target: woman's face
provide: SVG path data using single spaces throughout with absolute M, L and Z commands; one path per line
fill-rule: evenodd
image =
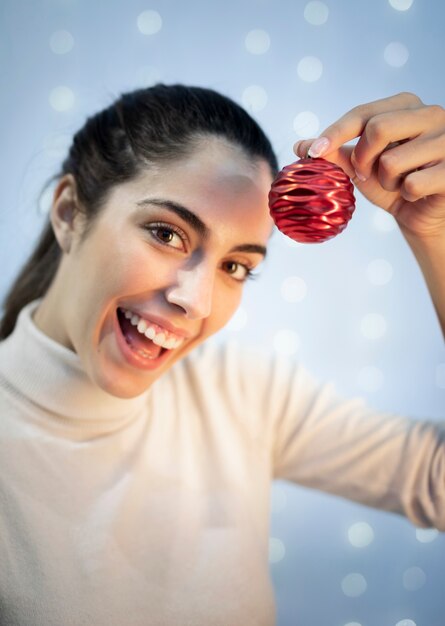
M 35 316 L 36 323 L 48 335 L 77 353 L 91 379 L 108 393 L 121 397 L 132 397 L 140 394 L 176 361 L 225 325 L 237 308 L 249 273 L 261 262 L 272 225 L 268 210 L 268 193 L 272 181 L 269 166 L 264 162 L 251 163 L 238 149 L 217 138 L 211 138 L 202 142 L 192 155 L 181 161 L 146 171 L 130 182 L 115 186 L 85 240 L 80 243 L 81 227 L 74 222 L 71 249 L 63 255 L 57 276 Z

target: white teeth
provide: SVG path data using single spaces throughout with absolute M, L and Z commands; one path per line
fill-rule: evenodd
M 129 320 L 131 324 L 137 328 L 138 332 L 145 336 L 158 346 L 169 350 L 178 348 L 183 343 L 184 339 L 180 337 L 179 338 L 171 337 L 167 338 L 166 333 L 161 331 L 157 333 L 155 327 L 151 326 L 149 322 L 143 319 L 136 314 L 128 310 L 123 310 L 125 318 Z M 150 358 L 144 350 L 138 352 L 146 358 Z
M 155 336 L 152 341 L 157 345 L 165 348 L 166 338 L 164 333 L 160 333 L 156 335 Z
M 144 333 L 147 338 L 153 340 L 156 334 L 156 333 L 153 327 L 148 327 Z
M 146 330 L 148 325 L 146 321 L 142 319 L 138 322 L 137 329 L 140 332 L 138 333 L 144 334 Z

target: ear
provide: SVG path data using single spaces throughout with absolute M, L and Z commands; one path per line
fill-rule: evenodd
M 70 173 L 61 178 L 54 192 L 53 200 L 50 217 L 55 236 L 62 251 L 68 254 L 71 249 L 73 241 L 79 230 L 80 217 L 76 183 L 75 179 Z

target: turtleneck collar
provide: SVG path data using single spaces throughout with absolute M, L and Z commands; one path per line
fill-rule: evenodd
M 105 431 L 113 429 L 137 416 L 148 403 L 148 392 L 131 399 L 123 399 L 110 395 L 93 383 L 83 369 L 78 355 L 45 335 L 34 323 L 32 316 L 40 301 L 35 300 L 23 308 L 18 317 L 13 333 L 0 344 L 0 376 L 14 392 L 43 411 L 76 423 L 81 427 L 103 425 Z

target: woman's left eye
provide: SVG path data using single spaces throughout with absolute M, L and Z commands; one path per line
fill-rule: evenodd
M 247 266 L 243 264 L 233 261 L 227 261 L 223 263 L 223 268 L 233 279 L 238 281 L 243 282 L 252 276 L 252 270 Z

